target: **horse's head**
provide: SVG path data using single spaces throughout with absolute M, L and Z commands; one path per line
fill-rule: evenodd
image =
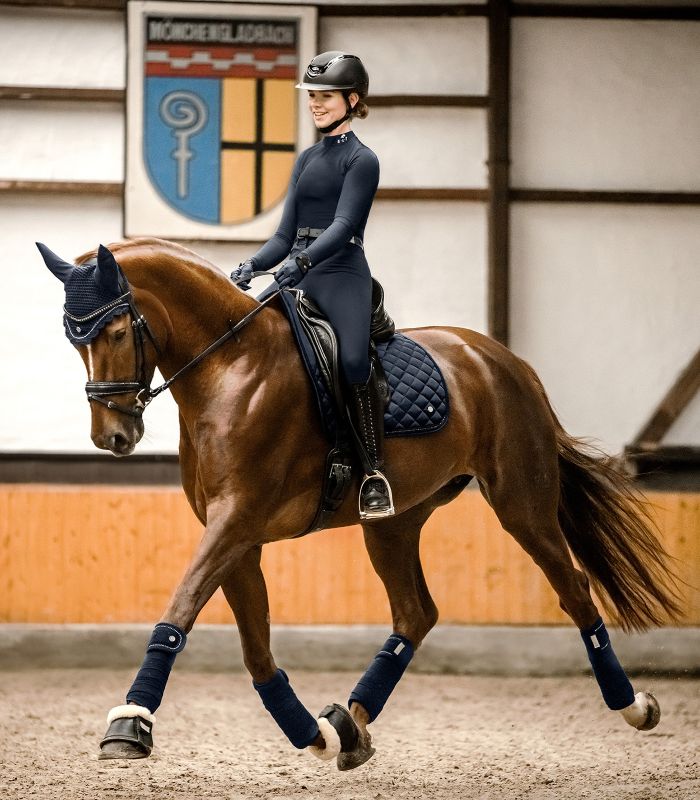
M 86 390 L 92 413 L 91 439 L 98 448 L 108 450 L 117 456 L 130 455 L 143 435 L 142 411 L 149 399 L 150 383 L 155 367 L 154 353 L 157 347 L 145 320 L 136 310 L 130 285 L 110 250 L 101 245 L 96 256 L 76 265 L 67 263 L 42 244 L 36 243 L 50 271 L 63 282 L 65 289 L 64 326 L 67 337 L 78 349 L 87 369 L 88 379 Z M 153 346 L 149 360 L 144 333 Z

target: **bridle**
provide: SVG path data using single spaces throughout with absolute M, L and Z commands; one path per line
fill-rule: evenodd
M 202 351 L 161 385 L 152 390 L 147 373 L 145 350 L 146 338 L 150 341 L 158 356 L 162 356 L 162 352 L 144 315 L 139 312 L 126 279 L 120 273 L 119 286 L 122 295 L 111 303 L 82 318 L 74 317 L 64 309 L 64 314 L 75 322 L 84 322 L 95 319 L 118 305 L 127 304 L 134 336 L 134 343 L 136 359 L 136 373 L 134 381 L 87 381 L 85 386 L 88 402 L 96 401 L 109 409 L 136 418 L 141 418 L 146 408 L 154 398 L 169 388 L 174 381 L 198 364 L 210 354 L 232 338 L 280 293 L 281 289 L 277 289 L 237 323 L 229 322 L 229 330 Z M 124 395 L 136 392 L 135 405 L 131 408 L 104 398 L 115 395 Z M 255 272 L 253 278 L 269 272 Z
M 161 351 L 145 317 L 138 310 L 127 282 L 119 275 L 119 289 L 123 292 L 120 297 L 87 316 L 79 318 L 72 315 L 64 308 L 64 314 L 73 321 L 83 323 L 97 318 L 118 305 L 127 304 L 133 330 L 136 362 L 135 371 L 135 381 L 87 381 L 85 386 L 88 402 L 95 401 L 110 409 L 139 419 L 151 399 L 152 392 L 146 370 L 145 343 L 147 337 L 160 357 Z M 131 408 L 105 398 L 110 396 L 130 394 L 136 392 L 135 405 Z

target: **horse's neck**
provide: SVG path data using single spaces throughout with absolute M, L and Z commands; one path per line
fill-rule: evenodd
M 142 312 L 151 323 L 151 315 L 157 319 L 158 339 L 165 344 L 159 366 L 164 375 L 173 374 L 227 331 L 230 323 L 239 321 L 257 305 L 256 301 L 234 288 L 223 275 L 219 275 L 214 269 L 166 254 L 145 259 L 135 260 L 131 267 L 126 263 L 126 273 L 142 303 L 150 310 Z

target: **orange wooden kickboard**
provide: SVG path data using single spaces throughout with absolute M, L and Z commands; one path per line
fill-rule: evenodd
M 152 622 L 158 618 L 179 580 L 202 532 L 180 489 L 172 487 L 125 487 L 26 485 L 0 485 L 0 622 L 29 623 L 91 623 Z M 556 596 L 532 561 L 501 528 L 490 508 L 477 491 L 467 491 L 451 504 L 438 510 L 425 526 L 420 549 L 428 584 L 440 611 L 440 621 L 467 624 L 556 624 L 569 622 L 559 608 Z M 269 591 L 272 623 L 290 624 L 361 624 L 390 622 L 389 606 L 381 583 L 371 568 L 359 527 L 321 532 L 296 540 L 267 545 L 263 552 L 263 567 Z M 684 588 L 688 625 L 700 625 L 700 588 L 700 562 L 700 494 L 688 493 L 650 495 L 666 547 L 678 560 L 679 571 L 691 587 Z M 200 615 L 201 622 L 218 623 L 233 622 L 233 615 L 219 591 Z

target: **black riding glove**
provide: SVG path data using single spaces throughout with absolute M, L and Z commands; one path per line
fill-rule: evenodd
M 311 266 L 308 256 L 302 254 L 298 256 L 293 260 L 288 261 L 275 273 L 275 280 L 281 288 L 290 288 L 298 284 L 304 277 Z
M 238 267 L 231 272 L 230 278 L 238 287 L 244 291 L 248 291 L 251 287 L 250 281 L 255 270 L 255 266 L 252 258 L 240 263 Z

